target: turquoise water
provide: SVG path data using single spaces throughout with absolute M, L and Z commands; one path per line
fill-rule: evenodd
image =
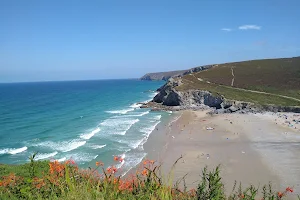
M 102 160 L 107 165 L 115 164 L 125 172 L 140 162 L 146 155 L 143 149 L 143 145 L 146 141 L 150 133 L 154 130 L 156 125 L 170 114 L 162 112 L 152 112 L 148 109 L 138 109 L 138 102 L 148 101 L 154 97 L 156 89 L 161 86 L 164 82 L 153 82 L 134 80 L 102 80 L 100 81 L 81 81 L 26 83 L 0 84 L 0 163 L 16 164 L 28 162 L 28 156 L 38 151 L 37 160 L 54 159 L 61 161 L 72 158 L 82 167 L 94 166 L 96 161 Z M 124 157 L 124 163 L 113 163 L 113 155 Z

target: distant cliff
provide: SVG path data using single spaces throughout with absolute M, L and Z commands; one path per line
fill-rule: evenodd
M 144 76 L 139 79 L 144 80 L 165 80 L 165 81 L 169 79 L 170 77 L 174 77 L 182 75 L 183 73 L 187 71 L 188 70 L 181 70 L 179 71 L 162 72 L 150 73 L 148 73 L 144 75 Z
M 155 80 L 164 80 L 166 81 L 172 77 L 181 77 L 181 76 L 195 72 L 201 71 L 212 67 L 214 65 L 208 65 L 204 66 L 197 67 L 190 69 L 186 70 L 182 70 L 174 71 L 164 72 L 148 73 L 144 75 L 144 76 L 139 79 L 143 80 L 150 80 L 148 81 Z
M 247 61 L 214 65 L 195 68 L 186 71 L 176 77 L 169 78 L 165 84 L 157 90 L 159 92 L 152 101 L 144 105 L 144 107 L 149 107 L 155 110 L 168 110 L 199 109 L 206 106 L 215 108 L 217 113 L 228 112 L 245 111 L 258 112 L 262 111 L 283 112 L 291 112 L 300 113 L 300 78 L 299 74 L 300 66 L 300 57 L 292 58 L 270 59 Z

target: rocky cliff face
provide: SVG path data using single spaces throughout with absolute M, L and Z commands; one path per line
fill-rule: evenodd
M 289 107 L 272 105 L 262 106 L 258 105 L 254 105 L 253 103 L 231 100 L 221 97 L 212 95 L 210 92 L 202 90 L 193 90 L 179 91 L 175 88 L 183 84 L 181 78 L 170 78 L 168 82 L 160 88 L 158 89 L 159 93 L 154 97 L 153 101 L 148 104 L 148 106 L 156 109 L 171 110 L 193 109 L 202 108 L 205 106 L 216 108 L 215 112 L 218 113 L 244 112 L 259 112 L 263 111 L 282 112 L 293 112 L 300 113 L 300 107 Z
M 214 107 L 218 109 L 222 107 L 221 105 L 223 101 L 221 97 L 214 97 L 210 92 L 201 90 L 196 90 L 178 91 L 177 92 L 176 87 L 181 85 L 182 83 L 181 78 L 171 78 L 165 85 L 158 89 L 159 93 L 154 97 L 153 102 L 159 103 L 163 105 L 164 106 L 179 106 L 183 108 L 195 107 L 205 105 L 210 107 Z

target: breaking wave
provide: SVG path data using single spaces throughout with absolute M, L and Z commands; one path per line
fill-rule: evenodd
M 49 141 L 43 142 L 32 146 L 38 146 L 44 148 L 48 148 L 59 151 L 64 152 L 68 152 L 78 148 L 83 145 L 86 144 L 86 141 L 82 141 L 78 140 L 75 139 L 75 140 L 59 142 L 55 142 Z
M 116 118 L 110 118 L 101 123 L 102 126 L 110 129 L 108 131 L 112 134 L 125 135 L 127 131 L 131 128 L 131 126 L 140 121 L 138 120 L 140 119 L 134 119 L 120 118 L 122 119 Z
M 103 145 L 91 145 L 90 147 L 93 149 L 100 149 L 105 147 L 106 145 L 107 144 Z
M 59 152 L 55 151 L 57 152 L 49 153 L 37 154 L 35 158 L 35 160 L 41 160 L 49 158 L 51 158 L 57 154 Z
M 143 105 L 139 103 L 135 103 L 133 104 L 129 107 L 134 108 L 141 108 L 139 107 Z
M 129 112 L 134 110 L 134 108 L 132 108 L 128 109 L 119 110 L 111 111 L 104 111 L 111 114 L 125 114 Z
M 128 117 L 137 117 L 146 115 L 150 113 L 150 111 L 147 111 L 142 113 L 131 115 L 125 115 Z
M 87 140 L 88 140 L 92 137 L 97 133 L 100 132 L 100 128 L 98 126 L 97 129 L 94 130 L 89 133 L 84 134 L 80 135 L 80 138 Z
M 12 155 L 20 153 L 27 150 L 27 147 L 25 146 L 21 148 L 9 148 L 0 150 L 0 155 L 3 154 L 12 154 Z

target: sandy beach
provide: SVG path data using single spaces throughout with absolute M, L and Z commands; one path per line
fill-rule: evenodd
M 221 164 L 221 173 L 227 194 L 231 192 L 235 181 L 241 182 L 244 188 L 252 184 L 260 186 L 267 184 L 271 181 L 274 189 L 284 189 L 288 186 L 294 187 L 295 193 L 299 194 L 300 188 L 300 157 L 299 153 L 300 148 L 299 115 L 291 113 L 284 113 L 276 114 L 272 113 L 258 114 L 229 114 L 209 115 L 207 110 L 202 111 L 184 111 L 177 113 L 169 124 L 161 125 L 158 130 L 152 133 L 144 147 L 148 154 L 147 158 L 156 160 L 163 165 L 163 171 L 168 172 L 175 161 L 182 155 L 183 157 L 177 164 L 172 178 L 176 180 L 186 175 L 186 184 L 188 188 L 196 188 L 199 181 L 202 169 L 207 165 L 210 170 Z

